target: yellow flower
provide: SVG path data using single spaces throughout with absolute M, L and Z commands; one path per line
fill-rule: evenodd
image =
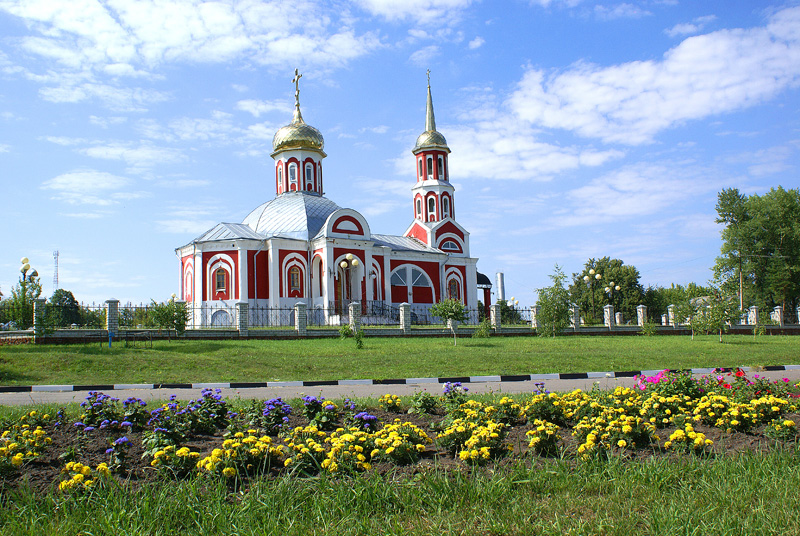
M 230 478 L 236 475 L 237 472 L 235 468 L 231 467 L 226 467 L 222 472 L 224 476 Z
M 617 443 L 618 447 L 623 448 L 627 446 L 627 442 L 623 439 L 620 439 Z

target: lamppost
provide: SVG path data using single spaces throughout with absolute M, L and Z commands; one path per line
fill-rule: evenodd
M 33 323 L 33 315 L 32 311 L 33 305 L 32 298 L 37 298 L 39 294 L 32 296 L 29 286 L 37 284 L 38 272 L 36 269 L 32 269 L 28 257 L 22 257 L 20 261 L 21 263 L 20 271 L 22 275 L 19 282 L 20 288 L 20 294 L 21 302 L 18 302 L 18 320 L 23 324 Z M 31 311 L 29 316 L 27 311 Z
M 611 305 L 614 306 L 616 313 L 616 306 L 614 297 L 616 292 L 617 294 L 620 290 L 620 286 L 611 281 L 608 286 L 605 287 L 604 290 L 609 296 Z
M 592 319 L 594 323 L 596 320 L 595 295 L 594 289 L 594 285 L 596 281 L 600 281 L 602 279 L 602 275 L 598 273 L 593 268 L 589 270 L 588 274 L 583 277 L 584 282 L 586 283 L 590 290 L 591 295 L 592 311 Z
M 342 261 L 340 261 L 339 266 L 342 271 L 342 277 L 340 282 L 341 286 L 341 294 L 340 292 L 342 310 L 340 314 L 343 314 L 346 302 L 348 303 L 351 298 L 349 290 L 351 285 L 349 268 L 353 267 L 354 268 L 359 265 L 359 261 L 352 253 L 348 253 Z

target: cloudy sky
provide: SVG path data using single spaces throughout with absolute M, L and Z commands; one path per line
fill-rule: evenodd
M 402 234 L 412 219 L 413 143 L 424 128 L 426 69 L 430 69 L 437 126 L 449 141 L 457 220 L 471 232 L 471 250 L 483 274 L 506 273 L 506 293 L 530 305 L 557 263 L 568 274 L 579 271 L 589 257 L 611 256 L 638 267 L 645 285 L 706 282 L 721 243 L 714 208 L 719 190 L 733 186 L 749 194 L 799 186 L 800 118 L 800 4 L 793 2 L 669 0 L 352 0 L 348 1 L 48 0 L 0 0 L 0 225 L 0 289 L 7 297 L 18 276 L 19 258 L 26 255 L 42 276 L 45 296 L 53 293 L 53 250 L 60 251 L 59 282 L 82 302 L 164 300 L 179 287 L 179 264 L 174 251 L 219 222 L 240 222 L 253 208 L 273 197 L 271 142 L 275 130 L 291 120 L 294 68 L 300 68 L 302 115 L 326 137 L 326 196 L 367 216 L 374 233 Z

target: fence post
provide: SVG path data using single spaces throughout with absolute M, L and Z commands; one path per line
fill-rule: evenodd
M 361 326 L 361 304 L 358 302 L 353 302 L 349 304 L 349 323 L 350 327 L 354 334 L 360 330 Z
M 798 324 L 800 324 L 800 307 L 797 307 L 796 312 L 796 316 Z
M 541 308 L 537 305 L 533 305 L 535 306 L 531 306 L 531 329 L 535 331 L 538 327 L 538 320 L 537 320 L 540 309 Z
M 502 324 L 501 313 L 500 308 L 498 304 L 491 304 L 490 307 L 490 322 L 496 333 L 500 333 L 502 329 Z
M 45 314 L 46 300 L 43 298 L 35 298 L 33 305 L 33 321 L 34 343 L 38 337 L 43 337 L 45 329 Z
M 639 305 L 637 308 L 637 322 L 638 326 L 643 327 L 647 319 L 647 306 L 643 305 Z
M 110 333 L 118 334 L 119 328 L 119 300 L 115 299 L 110 299 L 105 301 L 106 309 L 106 330 Z
M 771 314 L 771 318 L 779 327 L 784 327 L 783 306 L 776 306 L 773 310 Z
M 668 325 L 673 326 L 671 327 L 676 327 L 675 310 L 675 305 L 668 305 L 668 311 L 667 315 L 668 321 Z
M 616 312 L 615 315 L 616 325 L 620 325 L 624 324 L 623 312 Z
M 237 316 L 237 326 L 239 334 L 239 337 L 248 337 L 249 325 L 249 302 L 236 302 Z
M 613 329 L 615 324 L 615 320 L 614 309 L 613 305 L 609 304 L 604 306 L 604 323 L 609 329 Z
M 307 335 L 307 307 L 306 303 L 302 302 L 297 302 L 295 305 L 295 328 L 298 335 L 303 337 Z
M 757 326 L 759 323 L 759 310 L 757 306 L 750 306 L 748 313 L 748 324 L 750 325 Z
M 404 334 L 409 334 L 411 330 L 411 316 L 410 305 L 404 302 L 399 305 L 400 323 L 400 328 Z
M 580 331 L 581 327 L 580 309 L 578 305 L 572 304 L 569 309 L 570 313 L 570 327 L 574 329 L 574 331 Z

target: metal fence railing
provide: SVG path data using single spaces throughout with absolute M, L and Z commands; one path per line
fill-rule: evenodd
M 276 307 L 254 306 L 249 308 L 249 328 L 292 328 L 295 324 L 295 312 L 294 308 L 288 307 Z

